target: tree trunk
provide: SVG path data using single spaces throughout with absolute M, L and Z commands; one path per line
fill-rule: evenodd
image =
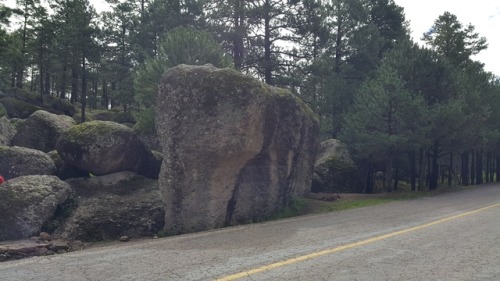
M 462 155 L 461 175 L 461 184 L 464 186 L 468 186 L 469 184 L 469 152 L 464 152 Z
M 34 68 L 31 68 L 30 90 L 31 92 L 35 92 L 36 90 L 36 85 L 35 80 L 36 80 L 34 72 Z
M 111 98 L 110 101 L 110 105 L 111 109 L 116 107 L 117 105 L 117 104 L 114 99 Z M 111 82 L 111 92 L 113 93 L 116 89 L 116 82 L 112 81 L 114 82 Z
M 423 190 L 424 182 L 424 160 L 423 162 L 424 156 L 424 151 L 421 147 L 420 151 L 419 160 L 419 171 L 418 175 L 419 177 L 418 186 L 418 190 Z
M 336 36 L 335 57 L 335 63 L 334 70 L 336 74 L 340 74 L 340 68 L 342 56 L 342 49 L 343 43 L 342 45 L 343 33 L 343 19 L 339 12 L 338 14 L 337 12 L 337 31 Z M 341 3 L 337 4 L 340 5 L 340 4 Z
M 438 158 L 439 154 L 439 144 L 436 142 L 434 145 L 432 152 L 432 167 L 429 180 L 429 190 L 433 190 L 437 189 L 438 184 L 439 172 Z
M 395 168 L 394 179 L 394 181 L 393 190 L 396 191 L 398 190 L 399 176 L 399 168 Z
M 264 79 L 267 84 L 273 85 L 272 76 L 272 71 L 271 50 L 271 42 L 270 38 L 271 34 L 270 26 L 271 14 L 270 0 L 265 0 L 264 9 Z
M 386 192 L 391 192 L 393 191 L 392 180 L 393 177 L 392 172 L 392 156 L 389 154 L 386 166 L 386 168 L 384 180 L 384 188 L 388 191 Z
M 408 153 L 409 163 L 410 173 L 410 177 L 411 191 L 415 191 L 416 189 L 416 157 L 415 152 L 413 149 L 412 151 Z
M 233 46 L 233 60 L 235 69 L 241 70 L 243 66 L 244 54 L 244 43 L 243 41 L 245 36 L 244 15 L 244 4 L 242 0 L 236 0 L 235 3 L 233 19 L 234 29 L 235 35 L 234 33 Z
M 16 87 L 21 89 L 23 87 L 24 73 L 26 55 L 27 35 L 27 25 L 29 17 L 28 8 L 28 1 L 25 1 L 24 12 L 24 21 L 23 25 L 22 42 L 21 54 L 22 56 L 22 63 L 17 67 L 16 82 Z
M 97 77 L 96 79 L 93 83 L 93 98 L 92 107 L 95 111 L 97 109 L 97 105 L 98 91 L 98 84 L 99 80 Z
M 14 69 L 11 73 L 11 88 L 14 88 L 16 84 L 16 79 L 17 67 L 14 67 Z
M 105 81 L 103 81 L 102 89 L 102 93 L 101 106 L 104 107 L 102 108 L 107 110 L 109 106 L 109 101 L 107 87 L 107 82 Z
M 476 156 L 476 184 L 482 184 L 483 182 L 483 167 L 482 154 L 482 150 L 478 152 Z
M 476 154 L 474 150 L 471 153 L 471 158 L 470 179 L 470 183 L 471 185 L 475 185 L 476 171 L 476 166 L 475 168 L 476 160 Z
M 494 153 L 490 152 L 490 165 L 489 182 L 494 182 L 495 165 L 495 157 Z
M 77 96 L 78 92 L 78 70 L 76 66 L 73 66 L 72 69 L 72 83 L 70 100 L 72 103 L 77 102 L 78 98 Z
M 374 191 L 374 178 L 372 165 L 369 163 L 368 165 L 366 178 L 365 193 L 372 194 Z
M 45 73 L 45 84 L 44 95 L 48 96 L 49 95 L 51 94 L 51 76 L 48 70 L 46 70 Z
M 491 166 L 490 168 L 491 162 L 491 153 L 488 151 L 486 154 L 486 161 L 485 178 L 485 182 L 488 183 L 489 183 L 490 179 L 490 172 Z
M 496 181 L 499 182 L 500 182 L 500 155 L 497 155 L 496 158 Z
M 63 65 L 63 67 L 62 74 L 60 82 L 60 88 L 59 97 L 62 99 L 66 99 L 66 78 L 67 66 L 64 60 Z
M 453 169 L 454 161 L 454 156 L 453 152 L 450 152 L 449 162 L 448 177 L 447 182 L 449 187 L 450 186 L 453 184 L 453 175 L 454 167 Z
M 85 51 L 83 52 L 82 61 L 82 76 L 81 95 L 81 122 L 84 123 L 86 118 L 86 94 L 87 90 L 86 73 L 86 60 Z
M 44 85 L 44 74 L 45 74 L 43 70 L 43 45 L 42 40 L 40 37 L 39 54 L 39 84 L 40 90 L 39 88 L 40 93 L 40 97 L 42 104 L 43 102 L 43 97 L 45 88 Z M 39 36 L 43 36 L 43 32 L 42 34 Z

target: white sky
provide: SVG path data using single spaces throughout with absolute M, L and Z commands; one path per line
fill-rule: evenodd
M 436 19 L 446 11 L 456 15 L 458 19 L 462 24 L 466 25 L 470 23 L 476 27 L 476 32 L 487 39 L 488 45 L 488 49 L 484 50 L 473 59 L 486 63 L 484 68 L 500 77 L 500 0 L 476 0 L 472 1 L 454 0 L 395 0 L 396 4 L 404 8 L 406 19 L 410 21 L 410 27 L 412 31 L 412 36 L 415 41 L 419 42 L 422 34 L 430 29 Z
M 415 41 L 419 42 L 422 34 L 430 29 L 436 19 L 446 11 L 456 15 L 459 21 L 466 25 L 470 23 L 476 27 L 476 31 L 482 36 L 486 37 L 489 47 L 474 58 L 475 59 L 485 63 L 485 69 L 492 72 L 500 77 L 500 0 L 476 0 L 472 1 L 456 0 L 395 0 L 396 3 L 404 8 L 406 19 L 410 21 L 410 27 L 412 31 L 412 36 Z M 99 13 L 106 5 L 104 0 L 89 0 L 94 6 Z M 11 7 L 15 2 L 15 0 L 7 0 L 3 2 Z

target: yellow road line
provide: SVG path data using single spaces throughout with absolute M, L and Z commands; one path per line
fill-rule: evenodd
M 349 244 L 304 255 L 277 262 L 260 267 L 216 279 L 218 281 L 228 281 L 235 280 L 277 268 L 316 258 L 349 249 L 365 245 L 390 238 L 400 235 L 419 230 L 443 223 L 460 218 L 479 213 L 480 212 L 500 206 L 500 202 L 489 206 L 456 215 L 438 220 L 425 224 L 401 230 L 353 243 Z

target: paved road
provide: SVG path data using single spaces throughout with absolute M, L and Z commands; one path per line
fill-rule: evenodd
M 500 186 L 493 185 L 472 190 L 416 200 L 394 202 L 382 205 L 339 212 L 238 227 L 189 235 L 108 246 L 60 255 L 0 263 L 0 280 L 73 280 L 213 280 L 217 278 L 224 280 L 500 280 Z

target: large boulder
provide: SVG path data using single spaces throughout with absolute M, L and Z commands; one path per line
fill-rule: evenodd
M 129 127 L 117 123 L 106 121 L 92 121 L 80 124 L 71 128 L 62 134 L 57 143 L 56 147 L 57 151 L 63 160 L 76 167 L 83 170 L 88 171 L 95 175 L 104 175 L 122 171 L 133 171 L 150 178 L 157 178 L 160 168 L 153 154 Z
M 355 163 L 352 159 L 345 145 L 338 140 L 333 139 L 322 141 L 315 165 L 315 177 L 314 177 L 311 189 L 312 192 L 340 193 L 358 193 L 363 191 L 363 186 L 360 173 Z
M 54 150 L 58 139 L 61 134 L 77 124 L 71 117 L 64 115 L 56 115 L 43 110 L 38 110 L 26 119 L 26 120 L 21 126 L 12 140 L 12 145 L 36 149 L 42 151 L 47 152 Z
M 10 179 L 21 176 L 30 175 L 53 175 L 56 170 L 54 162 L 47 154 L 37 150 L 14 146 L 13 147 L 7 146 L 0 146 L 0 172 L 6 179 Z
M 0 103 L 2 103 L 5 108 L 7 112 L 7 115 L 11 118 L 20 118 L 24 119 L 28 117 L 36 111 L 41 109 L 40 107 L 22 100 L 7 96 L 8 97 L 0 98 Z
M 68 184 L 54 176 L 38 175 L 36 176 L 24 176 L 9 180 L 0 186 L 0 241 L 5 240 L 11 240 L 28 238 L 33 235 L 40 233 L 42 225 L 48 221 L 53 215 L 58 205 L 64 202 L 70 193 L 70 189 Z
M 7 146 L 11 144 L 12 139 L 16 133 L 17 130 L 14 124 L 13 124 L 5 117 L 0 117 L 0 145 L 4 145 Z
M 41 106 L 46 109 L 46 110 L 51 112 L 60 114 L 64 114 L 68 116 L 72 116 L 76 114 L 76 109 L 74 105 L 69 101 L 65 99 L 58 98 L 53 96 L 44 96 L 44 100 L 42 104 L 38 104 Z
M 56 230 L 56 234 L 66 239 L 76 239 L 86 241 L 95 241 L 117 239 L 122 236 L 137 237 L 152 236 L 161 231 L 164 225 L 164 209 L 156 180 L 143 177 L 132 172 L 122 172 L 99 177 L 67 179 L 73 191 L 76 208 L 60 227 Z
M 271 87 L 257 80 L 230 69 L 218 69 L 212 66 L 192 66 L 182 65 L 171 69 L 162 78 L 157 99 L 156 122 L 164 158 L 159 180 L 160 189 L 166 207 L 165 230 L 173 234 L 216 228 L 267 216 L 287 205 L 292 197 L 302 195 L 309 192 L 318 140 L 319 128 L 317 119 L 311 109 L 287 90 Z

